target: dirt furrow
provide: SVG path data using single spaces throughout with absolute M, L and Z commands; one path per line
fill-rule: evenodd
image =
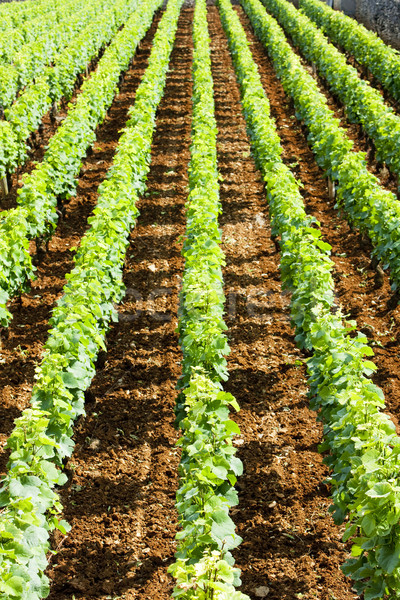
M 371 244 L 356 231 L 351 231 L 347 223 L 334 207 L 335 202 L 329 200 L 327 185 L 321 169 L 317 166 L 302 129 L 296 121 L 293 106 L 277 78 L 265 50 L 252 32 L 250 23 L 242 10 L 237 10 L 245 27 L 252 50 L 253 56 L 258 65 L 263 85 L 271 104 L 271 111 L 276 121 L 284 150 L 284 159 L 304 186 L 302 191 L 307 211 L 319 220 L 323 237 L 332 247 L 332 259 L 335 265 L 335 289 L 339 302 L 348 316 L 356 320 L 358 329 L 367 335 L 375 353 L 374 360 L 378 368 L 374 381 L 381 386 L 385 394 L 388 411 L 397 425 L 400 414 L 400 362 L 399 353 L 400 321 L 400 306 L 393 307 L 389 279 L 387 275 L 383 276 L 371 268 Z
M 327 600 L 333 598 L 348 600 L 355 597 L 339 567 L 346 557 L 346 549 L 341 542 L 341 529 L 335 526 L 328 512 L 330 503 L 328 487 L 323 483 L 328 473 L 317 450 L 322 433 L 315 414 L 308 407 L 305 366 L 302 355 L 296 348 L 289 315 L 289 297 L 281 289 L 279 271 L 279 256 L 271 240 L 267 204 L 260 174 L 254 167 L 240 105 L 240 97 L 226 43 L 216 8 L 210 8 L 209 22 L 213 49 L 212 57 L 217 119 L 219 134 L 218 148 L 223 212 L 221 219 L 227 263 L 224 275 L 227 298 L 227 321 L 232 352 L 229 358 L 230 378 L 225 388 L 236 396 L 242 409 L 236 417 L 243 435 L 237 441 L 240 457 L 244 464 L 244 474 L 238 482 L 239 506 L 233 512 L 243 543 L 235 552 L 238 565 L 242 570 L 243 591 L 255 599 L 265 593 L 269 599 L 290 600 L 297 598 Z
M 80 240 L 87 227 L 87 220 L 97 202 L 97 188 L 104 179 L 111 164 L 121 131 L 126 122 L 128 110 L 133 102 L 135 92 L 145 69 L 159 18 L 158 15 L 137 52 L 133 65 L 126 73 L 125 80 L 120 92 L 116 97 L 106 119 L 98 129 L 93 153 L 83 161 L 76 196 L 67 204 L 65 218 L 60 221 L 46 252 L 37 268 L 37 278 L 32 282 L 31 291 L 22 295 L 21 301 L 15 299 L 10 306 L 13 317 L 10 327 L 3 334 L 2 344 L 0 348 L 0 448 L 3 449 L 7 438 L 12 429 L 14 420 L 29 403 L 36 365 L 40 362 L 44 344 L 48 334 L 49 320 L 55 301 L 60 297 L 65 280 L 65 276 L 73 267 L 73 248 L 79 245 Z M 4 470 L 8 453 L 0 450 L 0 475 Z
M 147 191 L 139 203 L 140 215 L 132 233 L 125 266 L 126 297 L 120 308 L 119 322 L 113 326 L 107 339 L 108 351 L 105 364 L 98 372 L 87 395 L 87 416 L 76 429 L 76 449 L 67 466 L 70 479 L 62 494 L 66 518 L 73 526 L 54 560 L 49 574 L 53 582 L 51 600 L 69 600 L 72 594 L 76 599 L 120 597 L 141 600 L 170 598 L 173 583 L 166 570 L 174 555 L 177 518 L 174 508 L 179 454 L 174 445 L 179 433 L 174 429 L 175 388 L 180 372 L 181 353 L 176 332 L 178 297 L 183 264 L 179 239 L 185 228 L 185 204 L 187 197 L 191 102 L 191 37 L 192 9 L 183 9 L 180 19 L 164 96 L 158 112 Z

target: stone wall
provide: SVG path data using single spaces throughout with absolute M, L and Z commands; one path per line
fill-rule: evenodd
M 356 0 L 356 18 L 368 28 L 375 31 L 388 43 L 396 48 L 400 49 L 400 0 Z
M 343 10 L 344 13 L 350 16 L 354 17 L 356 13 L 356 0 L 324 0 L 329 6 L 338 10 Z
M 325 0 L 328 5 L 334 8 L 341 10 L 346 14 L 355 18 L 369 29 L 377 32 L 385 42 L 390 44 L 396 48 L 400 49 L 400 0 Z

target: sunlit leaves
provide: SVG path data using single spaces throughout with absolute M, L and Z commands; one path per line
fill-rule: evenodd
M 84 82 L 76 103 L 70 110 L 67 117 L 51 139 L 43 160 L 31 173 L 24 176 L 24 186 L 18 190 L 18 208 L 2 212 L 0 220 L 0 263 L 2 267 L 0 281 L 0 324 L 7 327 L 11 316 L 6 307 L 8 299 L 25 289 L 35 270 L 28 249 L 28 240 L 37 238 L 46 240 L 50 238 L 56 226 L 59 213 L 56 207 L 59 201 L 70 197 L 75 191 L 78 181 L 77 177 L 84 157 L 88 148 L 95 140 L 95 129 L 103 121 L 115 95 L 120 74 L 127 68 L 137 46 L 151 24 L 154 11 L 154 3 L 143 2 L 129 19 L 124 28 L 118 33 L 100 61 L 94 75 Z M 11 159 L 4 157 L 4 162 Z
M 264 42 L 273 62 L 276 71 L 286 92 L 293 98 L 297 118 L 306 125 L 308 140 L 319 164 L 331 179 L 338 182 L 337 191 L 338 205 L 344 208 L 348 219 L 362 231 L 367 232 L 374 246 L 374 253 L 382 262 L 384 268 L 390 268 L 393 289 L 399 288 L 400 279 L 400 206 L 395 195 L 381 187 L 377 178 L 367 170 L 364 153 L 352 151 L 353 144 L 327 104 L 326 98 L 319 91 L 316 83 L 303 67 L 299 58 L 291 49 L 280 26 L 263 8 L 260 2 L 252 2 L 252 19 L 259 38 Z M 296 8 L 283 0 L 263 0 L 263 3 L 278 14 L 292 22 L 293 12 L 297 15 Z M 245 8 L 250 5 L 248 0 L 243 0 L 242 4 Z
M 240 571 L 234 567 L 231 552 L 242 540 L 235 532 L 235 526 L 229 514 L 229 508 L 237 504 L 237 495 L 233 487 L 242 471 L 242 463 L 235 455 L 236 449 L 232 443 L 232 437 L 240 432 L 238 427 L 229 417 L 229 408 L 238 409 L 237 401 L 231 395 L 222 391 L 220 382 L 227 379 L 226 355 L 229 351 L 223 317 L 225 297 L 223 291 L 222 268 L 225 258 L 219 245 L 221 237 L 217 218 L 221 210 L 219 195 L 213 89 L 205 0 L 197 0 L 193 25 L 194 50 L 193 55 L 193 110 L 191 156 L 189 171 L 189 196 L 187 204 L 187 226 L 183 246 L 185 263 L 180 300 L 178 332 L 183 353 L 183 374 L 179 383 L 181 391 L 176 412 L 183 434 L 177 444 L 183 449 L 179 472 L 181 477 L 176 506 L 178 510 L 181 530 L 177 533 L 178 546 L 175 563 L 168 570 L 177 580 L 173 594 L 174 598 L 214 600 L 232 599 L 244 600 L 248 597 L 234 590 L 240 583 Z
M 341 53 L 327 40 L 325 36 L 308 17 L 297 10 L 291 3 L 280 0 L 265 0 L 264 3 L 280 22 L 307 59 L 315 63 L 319 72 L 326 80 L 331 90 L 341 101 L 351 122 L 359 122 L 374 144 L 377 151 L 376 157 L 378 161 L 385 162 L 394 173 L 400 174 L 400 117 L 394 113 L 392 108 L 386 105 L 380 92 L 370 85 L 369 81 L 360 78 L 356 69 L 347 63 L 345 56 Z
M 346 15 L 341 11 L 333 10 L 326 4 L 317 0 L 300 0 L 299 6 L 308 17 L 315 21 L 334 43 L 338 44 L 356 58 L 359 63 L 367 67 L 376 78 L 392 95 L 396 100 L 400 100 L 400 55 L 398 51 L 385 44 L 376 33 L 367 29 L 361 24 Z

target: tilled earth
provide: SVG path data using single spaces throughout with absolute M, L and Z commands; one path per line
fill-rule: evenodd
M 108 353 L 102 359 L 87 396 L 87 416 L 76 423 L 74 454 L 67 464 L 68 483 L 60 492 L 66 518 L 73 527 L 67 536 L 55 535 L 48 573 L 52 581 L 51 600 L 127 598 L 141 600 L 170 598 L 174 583 L 165 570 L 174 558 L 177 517 L 174 507 L 179 457 L 175 444 L 179 434 L 174 427 L 174 407 L 181 357 L 176 330 L 180 279 L 182 275 L 181 237 L 184 233 L 190 152 L 192 24 L 193 8 L 189 1 L 182 10 L 162 104 L 158 112 L 147 191 L 139 204 L 140 212 L 127 253 L 124 278 L 127 293 L 107 340 Z M 230 378 L 225 388 L 236 396 L 242 410 L 235 417 L 243 433 L 235 440 L 245 471 L 237 486 L 241 503 L 232 512 L 243 542 L 234 554 L 242 573 L 242 591 L 252 598 L 348 600 L 357 597 L 340 569 L 350 549 L 340 541 L 344 529 L 334 525 L 329 513 L 329 486 L 325 483 L 328 473 L 317 448 L 322 439 L 322 427 L 308 405 L 305 357 L 296 347 L 289 312 L 289 295 L 280 287 L 279 254 L 270 236 L 268 209 L 262 179 L 254 164 L 240 104 L 240 96 L 229 52 L 216 7 L 210 4 L 209 17 L 218 135 L 218 159 L 221 183 L 223 247 L 226 257 L 225 277 L 226 319 L 231 349 L 229 360 Z M 305 133 L 296 121 L 292 104 L 285 94 L 262 45 L 257 41 L 241 8 L 235 6 L 248 35 L 284 148 L 284 159 L 302 183 L 307 211 L 319 219 L 324 238 L 331 244 L 338 301 L 370 339 L 378 368 L 375 379 L 385 392 L 388 410 L 397 424 L 400 398 L 398 345 L 400 308 L 393 308 L 389 279 L 372 270 L 369 242 L 350 229 L 329 198 L 327 184 L 307 144 Z M 28 404 L 36 366 L 40 360 L 51 310 L 73 265 L 71 248 L 78 245 L 97 198 L 97 187 L 105 176 L 147 62 L 160 13 L 139 50 L 105 122 L 99 128 L 93 154 L 83 162 L 77 196 L 71 200 L 41 263 L 32 290 L 10 306 L 15 317 L 0 352 L 0 467 L 4 471 L 8 455 L 3 446 L 16 418 Z M 44 122 L 43 141 L 33 158 L 39 159 L 53 130 L 47 116 Z M 350 135 L 362 150 L 365 141 L 359 128 L 351 126 Z M 346 124 L 342 109 L 328 93 L 330 105 Z M 370 170 L 378 170 L 371 160 Z

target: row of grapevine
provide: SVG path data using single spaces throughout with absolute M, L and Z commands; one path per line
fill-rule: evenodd
M 13 27 L 2 32 L 2 36 L 0 39 L 0 64 L 18 63 L 22 60 L 19 54 L 21 50 L 27 52 L 29 44 L 34 45 L 39 41 L 46 44 L 46 33 L 48 37 L 47 44 L 58 44 L 58 41 L 54 38 L 54 34 L 58 29 L 59 25 L 64 22 L 64 26 L 67 25 L 65 17 L 67 16 L 71 17 L 82 8 L 82 3 L 74 1 L 63 4 L 58 2 L 53 2 L 52 11 L 46 11 L 45 7 L 41 10 L 38 5 L 37 16 L 20 27 L 17 28 Z
M 236 399 L 222 390 L 221 381 L 228 378 L 225 355 L 229 352 L 223 317 L 225 299 L 223 289 L 222 268 L 224 255 L 220 247 L 221 235 L 218 225 L 220 210 L 216 142 L 217 129 L 214 113 L 213 85 L 207 24 L 206 0 L 197 0 L 193 25 L 193 111 L 191 157 L 189 169 L 189 196 L 187 204 L 187 225 L 183 248 L 185 264 L 181 288 L 178 331 L 183 354 L 183 371 L 179 384 L 180 391 L 176 413 L 178 422 L 183 434 L 178 444 L 182 449 L 179 486 L 176 505 L 181 529 L 177 535 L 178 546 L 175 563 L 168 569 L 177 580 L 172 597 L 224 600 L 244 600 L 249 598 L 234 589 L 240 584 L 239 570 L 233 566 L 234 562 L 231 552 L 242 540 L 235 534 L 235 527 L 228 510 L 239 502 L 234 487 L 237 476 L 242 473 L 242 463 L 235 455 L 236 450 L 232 443 L 232 437 L 240 432 L 238 426 L 229 419 L 229 408 L 239 409 Z
M 56 55 L 63 50 L 66 46 L 89 20 L 95 16 L 98 10 L 98 6 L 96 2 L 85 4 L 83 0 L 69 0 L 59 15 L 55 10 L 41 17 L 43 24 L 43 31 L 32 41 L 28 41 L 13 54 L 10 50 L 11 44 L 7 44 L 8 52 L 8 60 L 4 61 L 4 51 L 3 59 L 0 63 L 0 107 L 5 108 L 11 105 L 18 93 L 22 89 L 42 73 L 47 65 L 51 64 Z
M 34 269 L 29 251 L 29 239 L 39 238 L 49 240 L 58 220 L 59 215 L 58 204 L 73 194 L 76 188 L 78 175 L 83 157 L 96 138 L 95 129 L 103 121 L 116 93 L 116 87 L 122 72 L 126 70 L 141 40 L 150 26 L 153 19 L 154 12 L 160 5 L 162 0 L 150 2 L 142 1 L 127 22 L 123 30 L 118 33 L 102 57 L 93 76 L 84 83 L 76 103 L 69 112 L 67 117 L 51 139 L 43 160 L 30 174 L 24 177 L 24 185 L 18 192 L 18 208 L 0 213 L 0 254 L 1 274 L 0 323 L 6 327 L 10 319 L 10 314 L 6 306 L 7 300 L 25 288 L 34 274 Z
M 393 288 L 398 290 L 400 283 L 400 206 L 395 195 L 381 188 L 378 179 L 366 169 L 364 154 L 352 151 L 353 144 L 327 105 L 326 97 L 320 93 L 316 83 L 303 67 L 299 58 L 292 50 L 276 20 L 265 12 L 265 9 L 258 5 L 258 10 L 252 14 L 252 24 L 259 38 L 263 42 L 286 92 L 293 99 L 297 118 L 305 124 L 308 130 L 308 140 L 315 155 L 318 164 L 332 180 L 338 182 L 337 193 L 338 206 L 343 208 L 348 219 L 363 232 L 368 234 L 374 247 L 373 253 L 382 262 L 385 269 L 389 267 Z
M 46 10 L 45 4 L 42 8 L 38 5 L 36 17 L 29 20 L 18 27 L 11 24 L 2 31 L 2 36 L 0 39 L 0 64 L 11 63 L 13 57 L 25 44 L 34 42 L 36 37 L 40 37 L 45 34 L 46 30 L 50 23 L 54 26 L 54 21 L 57 22 L 59 17 L 56 3 L 52 3 L 52 11 Z M 50 13 L 53 18 L 53 23 L 47 19 Z
M 300 0 L 299 5 L 303 12 L 323 30 L 333 42 L 351 54 L 362 65 L 368 68 L 373 75 L 392 96 L 395 100 L 400 101 L 400 56 L 399 52 L 385 44 L 379 36 L 343 13 L 332 9 L 326 4 L 318 0 Z
M 58 102 L 62 97 L 69 98 L 72 92 L 77 75 L 82 72 L 103 47 L 111 41 L 119 29 L 125 22 L 137 5 L 137 0 L 118 0 L 108 8 L 103 0 L 96 0 L 98 16 L 89 22 L 75 38 L 62 54 L 58 55 L 53 65 L 45 70 L 45 73 L 25 89 L 10 108 L 5 111 L 5 120 L 0 122 L 0 178 L 14 171 L 17 166 L 23 164 L 27 157 L 27 141 L 30 134 L 36 130 L 45 114 L 53 103 Z
M 104 339 L 110 323 L 117 316 L 114 306 L 123 296 L 122 270 L 130 233 L 138 214 L 136 205 L 139 195 L 144 193 L 146 176 L 149 170 L 151 146 L 157 108 L 163 93 L 169 59 L 182 0 L 170 0 L 155 37 L 147 69 L 136 94 L 135 103 L 129 114 L 129 120 L 119 143 L 114 161 L 105 181 L 100 186 L 98 203 L 90 220 L 90 228 L 84 236 L 75 258 L 75 267 L 68 276 L 63 295 L 52 314 L 50 336 L 45 347 L 45 355 L 37 373 L 37 382 L 33 390 L 31 405 L 18 420 L 8 442 L 11 452 L 7 474 L 0 487 L 0 540 L 0 592 L 13 599 L 34 600 L 48 596 L 48 581 L 44 573 L 47 563 L 46 555 L 49 550 L 49 532 L 56 527 L 65 532 L 68 526 L 57 518 L 61 508 L 55 486 L 64 484 L 66 478 L 61 472 L 63 459 L 71 454 L 73 448 L 72 433 L 73 422 L 84 410 L 84 393 L 95 372 L 95 362 L 99 350 L 104 347 Z M 159 6 L 159 2 L 153 2 L 152 11 Z
M 400 558 L 398 550 L 400 506 L 400 483 L 397 466 L 400 452 L 400 439 L 390 418 L 382 413 L 384 402 L 382 391 L 371 382 L 369 377 L 376 367 L 372 362 L 363 358 L 374 354 L 362 334 L 350 335 L 355 326 L 353 322 L 344 322 L 340 310 L 334 310 L 334 285 L 332 274 L 333 263 L 329 257 L 330 246 L 323 241 L 316 220 L 306 213 L 297 181 L 281 159 L 282 150 L 273 120 L 269 116 L 269 106 L 242 27 L 228 0 L 218 0 L 224 27 L 228 36 L 237 75 L 241 88 L 243 108 L 257 161 L 266 184 L 273 234 L 280 237 L 282 281 L 291 292 L 291 317 L 296 329 L 296 339 L 300 347 L 314 351 L 308 362 L 312 402 L 324 422 L 325 442 L 322 449 L 331 451 L 327 461 L 332 470 L 330 479 L 333 490 L 334 516 L 337 524 L 347 520 L 345 539 L 353 538 L 352 557 L 345 564 L 342 569 L 355 580 L 355 587 L 368 600 L 380 598 L 387 592 L 394 598 L 400 582 Z M 263 8 L 259 0 L 242 0 L 242 4 L 257 30 L 261 28 Z
M 319 72 L 327 81 L 331 90 L 335 93 L 344 105 L 349 120 L 360 123 L 366 133 L 374 143 L 376 150 L 376 157 L 378 161 L 385 162 L 392 171 L 400 177 L 400 117 L 393 113 L 392 108 L 386 105 L 379 91 L 369 85 L 368 81 L 360 79 L 357 70 L 346 62 L 346 58 L 329 42 L 324 35 L 308 17 L 299 12 L 291 3 L 285 0 L 267 0 L 263 3 L 267 8 L 278 20 L 307 59 L 315 63 Z
M 28 41 L 28 35 L 33 41 L 35 34 L 35 29 L 30 28 L 30 24 L 34 21 L 36 26 L 40 27 L 37 17 L 39 10 L 43 16 L 48 12 L 54 9 L 55 0 L 39 0 L 39 2 L 35 2 L 34 0 L 26 0 L 20 3 L 2 4 L 0 6 L 0 31 L 5 31 L 15 28 L 19 28 Z M 58 4 L 61 6 L 61 2 Z

